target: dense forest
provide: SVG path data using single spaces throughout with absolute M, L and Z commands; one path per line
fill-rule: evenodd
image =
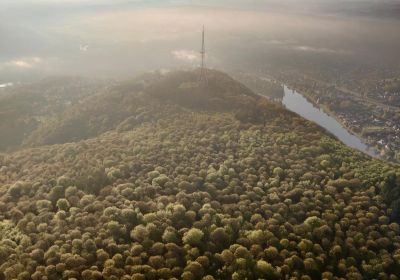
M 209 70 L 207 83 L 198 83 L 198 72 L 153 73 L 107 87 L 104 91 L 84 94 L 49 119 L 38 124 L 22 137 L 16 150 L 0 154 L 0 279 L 111 279 L 328 279 L 400 279 L 400 168 L 369 157 L 345 146 L 323 129 L 253 93 L 247 88 L 223 73 Z M 3 125 L 12 120 L 3 118 Z

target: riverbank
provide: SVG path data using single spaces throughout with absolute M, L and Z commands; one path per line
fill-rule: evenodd
M 382 160 L 393 163 L 398 164 L 398 161 L 397 161 L 393 158 L 388 157 L 383 154 L 381 148 L 376 145 L 371 144 L 369 140 L 364 137 L 361 132 L 359 132 L 355 131 L 352 127 L 348 125 L 337 115 L 335 111 L 331 110 L 327 105 L 319 103 L 317 101 L 313 96 L 304 91 L 300 91 L 292 87 L 287 87 L 291 90 L 295 91 L 300 94 L 309 102 L 315 107 L 321 110 L 331 117 L 335 119 L 344 128 L 351 134 L 355 136 L 360 139 L 363 143 L 372 149 L 376 151 L 377 155 L 376 157 Z
M 298 87 L 289 80 L 283 80 L 264 73 L 261 77 L 259 73 L 240 73 L 235 75 L 247 86 L 260 95 L 268 98 L 269 100 L 278 104 L 282 104 L 283 97 L 286 84 L 290 84 L 289 88 L 294 90 L 306 100 L 306 102 L 310 103 L 310 106 L 319 110 L 331 118 L 333 122 L 338 123 L 335 126 L 336 130 L 345 130 L 344 134 L 349 133 L 345 137 L 349 138 L 351 143 L 352 144 L 357 146 L 356 148 L 369 155 L 382 160 L 397 163 L 396 159 L 387 154 L 385 148 L 377 144 L 379 139 L 367 137 L 363 133 L 364 126 L 361 127 L 353 126 L 350 119 L 336 112 L 330 108 L 329 104 L 325 104 L 325 102 L 318 102 L 320 95 L 316 92 L 312 91 L 312 87 Z M 282 93 L 280 97 L 272 96 L 264 94 L 265 86 L 266 82 L 278 85 L 281 89 Z M 315 119 L 309 119 L 312 121 L 318 123 L 319 118 L 315 116 Z M 323 124 L 319 123 L 319 125 L 330 131 Z M 353 137 L 358 139 L 358 141 L 350 139 Z M 358 108 L 354 108 L 354 112 L 357 112 Z M 344 99 L 338 99 L 337 103 Z M 340 139 L 340 136 L 336 135 L 336 137 Z M 357 122 L 360 118 L 356 118 Z M 319 115 L 316 111 L 315 114 Z M 297 104 L 293 104 L 294 107 Z M 302 112 L 306 114 L 308 112 Z M 301 99 L 299 102 L 302 103 Z M 303 115 L 303 117 L 308 118 Z
M 370 156 L 380 159 L 382 159 L 379 150 L 374 147 L 369 145 L 361 135 L 354 133 L 345 126 L 337 116 L 332 114 L 331 110 L 325 110 L 324 106 L 319 106 L 316 100 L 312 99 L 311 97 L 286 86 L 284 86 L 285 92 L 284 97 L 282 100 L 282 104 L 288 109 L 311 121 L 316 123 L 331 133 L 346 145 L 361 151 Z

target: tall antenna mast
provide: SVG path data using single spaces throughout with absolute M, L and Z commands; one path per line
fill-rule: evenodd
M 205 64 L 205 31 L 204 26 L 203 24 L 202 37 L 202 43 L 201 54 L 202 62 L 201 66 L 202 70 L 204 70 Z
M 202 45 L 200 55 L 201 53 L 201 69 L 200 78 L 200 82 L 204 82 L 207 83 L 206 73 L 205 64 L 206 53 L 205 46 L 205 29 L 203 24 L 202 35 Z

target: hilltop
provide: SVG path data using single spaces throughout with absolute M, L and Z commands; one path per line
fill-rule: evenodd
M 26 147 L 72 142 L 97 136 L 105 132 L 116 129 L 120 131 L 150 121 L 155 121 L 170 113 L 170 108 L 188 110 L 218 112 L 238 112 L 245 118 L 257 119 L 257 112 L 251 113 L 261 98 L 249 89 L 222 72 L 209 69 L 207 87 L 199 83 L 199 74 L 195 71 L 176 71 L 165 73 L 155 72 L 142 75 L 134 79 L 116 84 L 99 93 L 90 95 L 80 100 L 78 104 L 68 107 L 52 119 L 41 124 L 26 136 L 22 144 Z M 244 108 L 252 108 L 245 112 Z
M 198 82 L 196 72 L 153 73 L 114 85 L 105 92 L 84 97 L 57 116 L 55 120 L 41 125 L 18 151 L 2 154 L 0 158 L 0 279 L 169 279 L 396 279 L 400 266 L 400 169 L 348 148 L 317 126 L 253 93 L 247 88 L 223 73 L 209 70 L 207 86 Z

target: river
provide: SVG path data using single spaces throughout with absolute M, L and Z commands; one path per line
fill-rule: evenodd
M 282 100 L 282 104 L 288 109 L 309 120 L 314 122 L 323 127 L 335 136 L 346 145 L 359 150 L 375 158 L 379 158 L 379 152 L 374 148 L 369 146 L 361 139 L 355 135 L 351 133 L 341 124 L 337 120 L 326 113 L 320 108 L 317 108 L 302 95 L 299 93 L 284 86 L 284 95 Z

